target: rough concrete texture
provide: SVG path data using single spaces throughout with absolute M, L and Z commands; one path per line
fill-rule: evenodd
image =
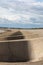
M 43 38 L 37 38 L 39 39 L 35 39 L 31 40 L 33 39 L 29 40 L 25 40 L 21 41 L 23 40 L 19 41 L 7 42 L 0 42 L 0 61 L 28 61 L 37 60 L 35 61 L 42 60 L 43 58 Z
M 0 61 L 18 61 L 16 62 L 21 61 L 27 61 L 28 59 L 28 47 L 27 43 L 28 45 L 27 41 L 16 41 L 18 42 L 15 41 L 13 42 L 8 42 L 0 43 Z

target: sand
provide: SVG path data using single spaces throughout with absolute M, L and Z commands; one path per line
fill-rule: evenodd
M 24 36 L 25 38 L 23 39 L 30 39 L 43 37 L 43 29 L 31 29 L 27 30 L 21 29 L 4 29 L 4 32 L 0 33 L 0 41 L 4 40 L 8 40 L 5 38 L 12 37 L 12 38 L 16 37 L 14 38 L 18 37 L 19 39 L 20 36 Z M 14 40 L 16 39 L 11 39 Z M 2 30 L 3 30 L 3 29 L 2 28 Z

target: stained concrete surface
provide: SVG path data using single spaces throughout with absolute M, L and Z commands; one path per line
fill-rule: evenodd
M 24 41 L 17 41 L 13 42 L 3 42 L 5 43 L 1 42 L 0 45 L 0 59 L 1 63 L 2 61 L 13 62 L 26 62 L 31 60 L 31 52 L 32 50 L 31 49 L 30 42 Z

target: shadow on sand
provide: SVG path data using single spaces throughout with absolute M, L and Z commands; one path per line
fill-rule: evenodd
M 25 62 L 30 60 L 31 54 L 31 46 L 29 41 L 24 40 L 25 41 L 19 41 L 7 42 L 0 42 L 0 62 Z M 20 37 L 19 39 L 22 39 L 20 38 L 24 39 L 25 37 L 23 35 L 20 31 L 19 32 L 15 32 L 17 33 L 10 35 L 13 36 L 11 35 L 15 36 L 13 35 L 18 35 L 18 34 L 23 36 L 24 37 Z M 6 38 L 9 40 L 10 39 L 11 41 L 11 38 Z M 18 36 L 17 38 L 18 40 Z M 15 38 L 14 37 L 14 39 L 15 39 Z

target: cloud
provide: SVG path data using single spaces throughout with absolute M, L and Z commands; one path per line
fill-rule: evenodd
M 3 18 L 14 21 L 15 20 L 19 19 L 20 18 L 19 15 L 15 14 L 13 14 L 9 11 L 7 9 L 0 7 L 0 18 Z
M 6 24 L 8 21 L 11 25 L 12 22 L 12 24 L 16 23 L 23 24 L 33 24 L 31 25 L 35 24 L 33 25 L 39 25 L 43 24 L 43 2 L 38 1 L 34 0 L 0 0 L 0 18 L 3 20 L 0 20 L 1 21 L 6 20 Z M 3 21 L 3 23 L 4 23 L 4 22 Z
M 34 11 L 34 14 L 43 15 L 43 2 L 37 2 L 33 3 L 33 6 L 31 8 L 33 13 Z

